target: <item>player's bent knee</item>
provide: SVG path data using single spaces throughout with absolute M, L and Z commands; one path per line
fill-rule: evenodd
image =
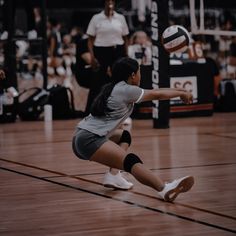
M 138 163 L 139 163 L 143 164 L 142 160 L 136 155 L 132 153 L 129 153 L 125 158 L 123 164 L 124 170 L 127 172 L 131 173 L 131 171 L 134 165 Z
M 129 132 L 130 131 L 124 130 L 122 134 L 120 139 L 119 144 L 122 143 L 127 143 L 130 147 L 131 144 L 131 140 L 132 142 L 131 136 Z

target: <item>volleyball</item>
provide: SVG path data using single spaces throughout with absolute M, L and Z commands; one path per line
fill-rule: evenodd
M 189 45 L 190 41 L 190 37 L 189 33 L 183 26 L 177 25 L 172 25 L 165 29 L 162 35 L 162 43 L 167 52 L 171 53 L 175 53 L 182 52 L 186 51 Z

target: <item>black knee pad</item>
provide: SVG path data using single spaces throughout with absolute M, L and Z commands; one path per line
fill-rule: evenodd
M 125 158 L 123 164 L 124 170 L 127 172 L 131 173 L 132 168 L 135 164 L 139 163 L 143 164 L 142 160 L 136 155 L 132 153 L 129 153 Z
M 130 147 L 131 141 L 131 136 L 129 132 L 130 131 L 124 130 L 119 141 L 119 145 L 121 143 L 127 143 Z

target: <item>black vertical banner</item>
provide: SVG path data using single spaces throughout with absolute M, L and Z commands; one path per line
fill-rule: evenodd
M 163 31 L 169 26 L 168 9 L 168 0 L 152 0 L 151 21 L 151 29 L 152 33 L 151 37 L 153 46 L 152 49 L 152 60 L 153 64 L 152 79 L 152 85 L 153 89 L 158 88 L 170 87 L 169 70 L 169 54 L 166 52 L 161 43 L 161 36 Z M 162 101 L 155 100 L 153 103 L 153 128 L 169 128 L 170 109 L 170 105 L 169 101 Z

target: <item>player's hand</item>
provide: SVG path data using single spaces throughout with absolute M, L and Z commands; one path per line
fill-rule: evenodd
M 95 71 L 99 69 L 100 66 L 98 60 L 94 57 L 92 57 L 91 61 L 91 65 L 93 69 L 94 71 L 95 69 Z
M 3 70 L 0 70 L 0 79 L 5 79 L 5 74 Z
M 191 93 L 187 91 L 183 91 L 183 93 L 180 97 L 183 102 L 187 104 L 191 104 L 193 101 L 193 97 L 192 93 Z

